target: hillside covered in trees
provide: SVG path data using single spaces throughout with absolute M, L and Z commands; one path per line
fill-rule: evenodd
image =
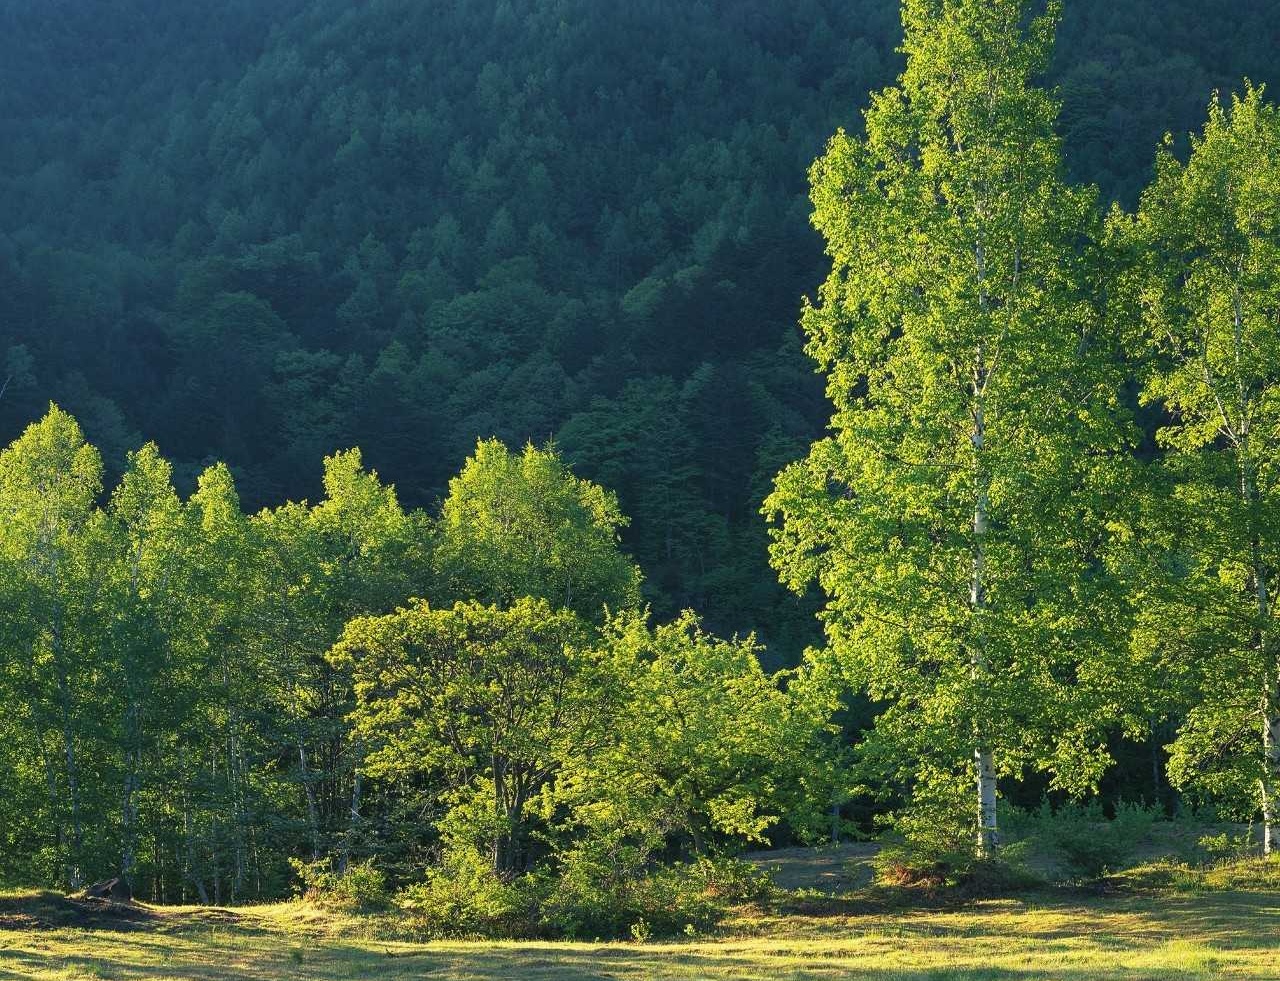
M 1033 875 L 1005 835 L 1052 839 L 1069 882 L 1098 878 L 1160 816 L 1228 829 L 1197 841 L 1202 856 L 1280 854 L 1280 129 L 1264 81 L 1270 40 L 1260 5 L 1222 49 L 1203 43 L 1204 5 L 1162 8 L 1162 16 L 1030 0 L 905 0 L 901 8 L 647 3 L 620 12 L 572 2 L 434 8 L 389 0 L 355 7 L 319 0 L 262 10 L 3 5 L 15 79 L 1 98 L 4 280 L 0 562 L 0 881 L 79 887 L 111 872 L 110 896 L 210 904 L 305 894 L 354 909 L 398 907 L 427 935 L 695 935 L 772 891 L 741 850 L 889 830 L 879 869 L 898 885 L 997 882 Z
M 248 508 L 319 494 L 319 458 L 356 444 L 410 506 L 431 505 L 478 438 L 557 443 L 578 472 L 615 490 L 631 520 L 624 542 L 646 571 L 645 594 L 664 615 L 693 605 L 720 631 L 759 629 L 777 663 L 792 663 L 814 636 L 810 609 L 784 597 L 767 565 L 760 505 L 774 474 L 821 430 L 827 410 L 795 324 L 800 299 L 823 278 L 820 242 L 808 225 L 805 171 L 837 126 L 857 126 L 864 94 L 889 82 L 900 68 L 898 7 L 892 0 L 591 3 L 585 0 L 423 4 L 408 0 L 251 2 L 0 0 L 0 383 L 0 438 L 11 439 L 53 399 L 78 417 L 114 476 L 143 438 L 157 441 L 185 491 L 211 459 L 228 462 Z M 1067 5 L 1051 78 L 1061 86 L 1068 170 L 1132 205 L 1161 135 L 1195 128 L 1211 89 L 1269 75 L 1280 28 L 1261 0 L 1127 3 L 1075 0 Z

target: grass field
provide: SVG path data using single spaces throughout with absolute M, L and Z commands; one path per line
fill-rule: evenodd
M 0 893 L 0 981 L 15 979 L 197 979 L 201 981 L 370 979 L 450 981 L 587 981 L 591 979 L 719 979 L 739 981 L 799 981 L 803 979 L 868 979 L 872 981 L 962 981 L 1250 978 L 1280 980 L 1280 892 L 1226 887 L 1210 891 L 1132 890 L 1107 897 L 1059 891 L 931 909 L 879 908 L 858 891 L 825 896 L 812 892 L 769 910 L 740 910 L 715 936 L 671 943 L 405 943 L 377 939 L 372 920 L 332 914 L 298 903 L 227 910 L 138 906 L 126 911 L 73 903 L 51 893 Z M 780 858 L 776 874 L 821 885 L 850 863 L 800 855 Z

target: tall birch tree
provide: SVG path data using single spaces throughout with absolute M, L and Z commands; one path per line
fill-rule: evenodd
M 1208 790 L 1263 816 L 1265 852 L 1280 851 L 1280 644 L 1276 637 L 1275 595 L 1280 585 L 1280 111 L 1265 101 L 1262 89 L 1249 86 L 1226 104 L 1214 97 L 1203 133 L 1193 139 L 1188 161 L 1179 161 L 1168 144 L 1158 157 L 1155 177 L 1133 219 L 1117 216 L 1113 224 L 1135 258 L 1120 297 L 1137 305 L 1150 353 L 1143 385 L 1143 399 L 1166 408 L 1165 425 L 1157 433 L 1172 489 L 1164 517 L 1166 551 L 1137 636 L 1139 645 L 1164 660 L 1167 673 L 1185 680 L 1193 704 L 1171 748 L 1170 773 L 1175 783 Z
M 88 855 L 87 806 L 83 753 L 86 733 L 82 701 L 93 688 L 96 669 L 86 636 L 96 595 L 102 584 L 102 570 L 86 560 L 85 539 L 96 514 L 95 501 L 102 488 L 102 463 L 98 450 L 86 443 L 77 422 L 68 414 L 52 404 L 48 413 L 0 453 L 0 543 L 13 584 L 6 644 L 19 651 L 27 667 L 25 686 L 38 749 L 46 776 L 50 809 L 56 816 L 57 851 L 67 887 L 80 888 Z
M 775 522 L 772 558 L 785 582 L 800 590 L 816 579 L 828 598 L 823 615 L 830 654 L 883 708 L 862 758 L 883 764 L 919 805 L 931 799 L 972 814 L 978 853 L 998 849 L 997 779 L 1030 768 L 1052 772 L 1057 785 L 1080 790 L 1094 784 L 1106 760 L 1098 719 L 1109 713 L 1105 629 L 1096 607 L 1109 596 L 1103 562 L 1109 542 L 1106 518 L 1123 442 L 1106 331 L 1090 294 L 1099 221 L 1094 190 L 1070 187 L 1062 177 L 1055 96 L 1037 85 L 1050 57 L 1059 4 L 1037 14 L 1028 0 L 905 0 L 905 70 L 896 85 L 872 96 L 863 137 L 840 131 L 811 170 L 814 223 L 826 240 L 833 271 L 802 317 L 810 353 L 828 375 L 832 434 L 782 473 L 765 509 Z
M 174 657 L 180 647 L 186 585 L 184 578 L 187 537 L 181 504 L 171 484 L 171 467 L 150 442 L 129 456 L 129 465 L 110 501 L 110 521 L 100 522 L 104 561 L 115 565 L 104 632 L 120 717 L 118 739 L 121 762 L 121 840 L 119 875 L 132 886 L 138 860 L 139 810 L 148 755 L 159 729 L 173 723 L 160 706 L 172 701 Z

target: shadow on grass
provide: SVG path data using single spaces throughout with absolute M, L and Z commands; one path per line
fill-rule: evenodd
M 0 981 L 74 977 L 103 977 L 132 981 L 155 978 L 189 981 L 258 981 L 351 979 L 464 981 L 695 981 L 833 981 L 837 979 L 872 981 L 1029 981 L 1051 977 L 1060 981 L 1111 981 L 1176 977 L 1188 979 L 1217 976 L 1192 968 L 1154 965 L 1150 968 L 1082 966 L 1078 968 L 1029 963 L 1024 967 L 927 966 L 897 967 L 874 963 L 882 958 L 872 953 L 802 959 L 753 953 L 677 952 L 656 948 L 619 951 L 565 950 L 548 951 L 515 949 L 436 952 L 391 958 L 368 952 L 334 956 L 327 952 L 311 954 L 298 963 L 283 956 L 264 956 L 232 965 L 177 963 L 147 965 L 76 955 L 47 958 L 24 952 L 12 961 L 0 951 Z
M 105 900 L 70 897 L 49 890 L 0 897 L 0 933 L 56 930 L 69 928 L 115 932 L 156 932 L 163 933 L 213 926 L 231 927 L 240 932 L 257 933 L 252 921 L 229 909 L 213 908 L 173 910 L 133 903 L 125 904 Z
M 825 918 L 795 916 L 763 924 L 763 934 L 653 945 L 525 943 L 495 944 L 442 943 L 423 946 L 284 930 L 251 916 L 202 923 L 198 913 L 151 912 L 153 929 L 79 928 L 75 923 L 44 930 L 0 932 L 0 981 L 94 977 L 130 981 L 152 979 L 171 981 L 350 981 L 354 979 L 454 981 L 771 981 L 1027 981 L 1050 977 L 1068 981 L 1219 977 L 1219 969 L 1245 963 L 1268 963 L 1280 925 L 1280 896 L 1251 893 L 1224 893 L 1211 895 L 1142 897 L 1030 896 L 996 902 L 976 902 L 944 911 L 867 909 L 865 902 L 831 900 Z M 184 926 L 156 926 L 176 914 Z

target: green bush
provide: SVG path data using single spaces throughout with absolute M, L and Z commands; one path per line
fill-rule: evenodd
M 766 872 L 746 861 L 738 859 L 710 859 L 702 858 L 690 867 L 689 874 L 700 880 L 703 892 L 711 898 L 729 906 L 766 903 L 777 896 L 778 888 Z
M 298 892 L 303 898 L 334 909 L 365 911 L 386 908 L 389 898 L 384 874 L 373 866 L 373 859 L 349 865 L 345 871 L 336 870 L 330 858 L 308 863 L 292 857 L 289 862 L 299 880 Z
M 687 865 L 649 867 L 642 860 L 647 850 L 619 847 L 616 841 L 591 840 L 561 855 L 557 872 L 535 872 L 506 881 L 494 873 L 479 852 L 458 851 L 447 854 L 444 863 L 429 872 L 425 882 L 405 889 L 396 899 L 414 935 L 432 938 L 484 937 L 489 938 L 545 937 L 646 939 L 701 933 L 718 924 L 730 905 L 765 901 L 775 890 L 765 875 L 744 862 L 703 860 Z
M 429 871 L 425 882 L 405 888 L 397 897 L 397 906 L 406 913 L 414 932 L 432 938 L 484 937 L 489 938 L 534 936 L 540 934 L 538 911 L 545 889 L 543 877 L 530 875 L 505 882 L 480 854 L 459 848 L 447 854 L 444 863 Z
M 1069 879 L 1091 880 L 1117 870 L 1134 859 L 1136 848 L 1147 835 L 1153 823 L 1160 818 L 1159 809 L 1124 803 L 1117 805 L 1114 818 L 1107 820 L 1099 802 L 1069 803 L 1054 810 L 1047 801 L 1037 811 L 1011 819 L 1008 824 L 1030 846 L 1046 852 L 1058 861 Z
M 977 863 L 976 838 L 972 821 L 949 800 L 916 803 L 913 809 L 893 816 L 892 825 L 875 860 L 876 882 L 881 885 L 897 887 L 939 887 L 962 880 Z
M 731 890 L 741 888 L 744 880 L 735 872 L 717 878 L 715 863 L 700 862 L 690 866 L 661 867 L 651 870 L 633 869 L 621 875 L 613 864 L 600 861 L 590 848 L 580 848 L 567 855 L 541 909 L 541 921 L 548 931 L 564 937 L 634 937 L 638 929 L 646 936 L 666 937 L 710 928 L 721 919 L 730 900 L 717 892 L 717 885 Z
M 1197 840 L 1197 847 L 1212 859 L 1223 862 L 1245 859 L 1253 856 L 1258 851 L 1251 830 L 1235 835 L 1226 832 L 1216 835 L 1204 835 Z

